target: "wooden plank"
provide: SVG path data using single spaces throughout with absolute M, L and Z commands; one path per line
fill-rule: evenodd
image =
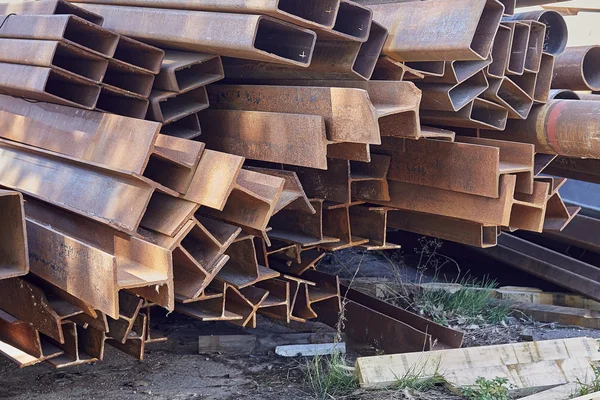
M 307 357 L 329 355 L 337 352 L 342 354 L 346 353 L 346 347 L 345 343 L 330 343 L 326 344 L 313 344 L 295 345 L 277 346 L 275 350 L 277 355 L 285 357 L 300 357 L 298 356 Z
M 553 388 L 546 390 L 522 398 L 519 400 L 567 400 L 571 399 L 574 394 L 578 392 L 581 387 L 581 385 L 577 383 L 568 383 L 566 384 L 557 386 Z
M 243 355 L 262 353 L 261 354 L 272 352 L 277 346 L 306 344 L 329 343 L 335 339 L 335 333 L 320 332 L 322 333 L 302 333 L 280 334 L 266 335 L 262 336 L 256 335 L 212 335 L 199 337 L 199 354 L 210 354 L 219 353 Z
M 501 301 L 493 301 L 493 303 L 502 304 L 518 311 L 540 322 L 553 322 L 565 325 L 571 325 L 594 329 L 600 329 L 600 312 L 578 308 L 557 306 L 542 304 L 535 304 L 523 302 Z

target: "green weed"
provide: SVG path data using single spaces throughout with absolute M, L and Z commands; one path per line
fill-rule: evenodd
M 306 367 L 305 371 L 307 384 L 317 399 L 325 399 L 335 398 L 348 395 L 359 388 L 358 378 L 355 373 L 347 368 L 345 361 L 344 356 L 338 353 L 334 353 L 331 357 L 316 357 L 306 361 Z
M 490 380 L 481 377 L 476 380 L 476 386 L 462 389 L 462 394 L 469 400 L 510 400 L 509 390 L 506 386 L 508 383 L 508 379 L 504 378 L 497 378 Z
M 576 382 L 579 387 L 577 394 L 577 396 L 583 396 L 598 392 L 600 392 L 600 372 L 593 364 L 592 366 L 594 373 L 594 377 L 591 383 L 587 384 L 583 382 L 578 378 Z

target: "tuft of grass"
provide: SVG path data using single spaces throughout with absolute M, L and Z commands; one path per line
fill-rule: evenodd
M 508 383 L 508 379 L 504 378 L 497 378 L 490 380 L 481 377 L 476 380 L 476 386 L 462 389 L 462 394 L 469 400 L 510 400 L 509 388 L 506 386 Z
M 446 384 L 446 381 L 444 377 L 438 374 L 430 377 L 425 377 L 417 375 L 411 374 L 407 374 L 407 375 L 398 379 L 389 389 L 400 391 L 409 390 L 414 392 L 423 393 L 437 388 Z
M 501 323 L 508 315 L 511 308 L 501 305 L 493 305 L 490 296 L 490 292 L 498 286 L 494 280 L 485 279 L 481 282 L 468 278 L 461 281 L 462 288 L 455 292 L 451 292 L 443 290 L 424 290 L 416 296 L 415 303 L 418 310 L 423 314 L 429 316 L 437 322 L 446 325 L 453 323 L 457 323 L 461 325 L 477 323 Z
M 579 379 L 575 380 L 579 388 L 577 392 L 577 396 L 583 396 L 598 392 L 600 392 L 600 372 L 593 364 L 592 366 L 594 373 L 594 377 L 591 383 L 587 384 L 583 382 Z
M 317 399 L 330 399 L 348 395 L 359 388 L 358 378 L 354 372 L 346 366 L 345 359 L 341 354 L 336 352 L 330 357 L 321 357 L 317 356 L 311 359 L 306 361 L 306 367 L 305 372 L 307 384 Z

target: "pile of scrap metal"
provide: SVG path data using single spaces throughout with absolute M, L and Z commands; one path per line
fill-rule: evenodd
M 513 15 L 515 0 L 432 0 L 371 5 L 345 0 L 214 1 L 156 0 L 45 0 L 0 4 L 0 178 L 0 186 L 15 192 L 0 195 L 0 211 L 16 221 L 0 225 L 2 241 L 0 279 L 0 351 L 23 366 L 46 360 L 58 367 L 102 359 L 105 342 L 141 359 L 147 342 L 164 340 L 149 332 L 151 307 L 174 310 L 204 321 L 227 321 L 245 327 L 256 327 L 258 313 L 288 322 L 322 317 L 333 324 L 341 308 L 339 278 L 314 270 L 326 253 L 356 246 L 368 251 L 399 248 L 386 240 L 387 227 L 439 237 L 483 248 L 496 245 L 501 231 L 559 232 L 578 211 L 565 205 L 558 191 L 563 180 L 540 174 L 554 156 L 600 158 L 596 116 L 600 102 L 548 99 L 555 57 L 565 49 L 566 29 L 561 14 L 549 11 Z M 348 303 L 365 318 L 396 325 L 414 335 L 409 348 L 432 348 L 434 341 L 459 348 L 463 336 L 413 315 L 406 315 L 348 291 Z M 374 331 L 355 321 L 356 336 L 375 343 L 374 334 L 391 335 L 399 330 Z

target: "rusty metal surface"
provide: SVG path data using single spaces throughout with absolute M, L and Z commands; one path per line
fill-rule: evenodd
M 316 212 L 305 193 L 301 183 L 296 173 L 292 171 L 281 170 L 266 168 L 248 167 L 248 170 L 282 178 L 285 182 L 281 193 L 272 213 L 275 214 L 284 209 L 289 210 L 293 210 L 310 214 L 315 214 Z
M 509 120 L 505 132 L 497 133 L 490 131 L 480 131 L 480 136 L 534 144 L 538 152 L 548 154 L 556 154 L 569 157 L 600 158 L 600 140 L 598 140 L 600 129 L 595 126 L 597 120 L 594 116 L 600 111 L 600 103 L 591 101 L 553 100 L 546 104 L 534 107 L 530 116 L 526 121 Z
M 600 161 L 592 159 L 583 159 L 575 158 L 559 157 L 551 163 L 544 171 L 546 173 L 559 176 L 600 184 Z
M 473 249 L 487 256 L 567 289 L 581 294 L 597 301 L 600 300 L 599 292 L 600 286 L 600 275 L 598 268 L 552 250 L 546 248 L 509 234 L 503 233 L 499 238 L 498 246 L 486 249 Z
M 0 39 L 0 62 L 46 67 L 50 67 L 56 70 L 74 74 L 82 78 L 86 78 L 96 83 L 101 82 L 108 67 L 108 60 L 100 56 L 88 52 L 69 44 L 50 40 L 5 39 Z
M 371 79 L 376 80 L 388 80 L 395 81 L 424 79 L 425 75 L 422 71 L 418 71 L 408 66 L 404 63 L 396 61 L 389 57 L 385 56 L 381 56 L 377 60 Z M 444 62 L 431 62 L 435 64 L 444 68 Z M 438 73 L 437 75 L 442 75 Z
M 535 21 L 529 21 L 528 23 L 530 27 L 530 33 L 525 63 L 525 70 L 531 72 L 538 72 L 541 64 L 543 51 L 543 44 L 546 34 L 546 28 L 545 24 Z
M 446 61 L 443 75 L 439 77 L 426 77 L 426 82 L 440 83 L 457 84 L 461 83 L 479 72 L 488 68 L 492 61 L 492 57 L 489 57 L 484 60 L 461 61 L 463 60 Z
M 71 213 L 29 199 L 26 204 L 26 209 L 31 269 L 32 273 L 55 285 L 115 319 L 119 317 L 118 290 L 128 289 L 168 309 L 173 309 L 173 295 L 172 260 L 170 254 L 167 250 L 145 240 L 123 234 L 107 226 Z M 62 252 L 55 252 L 57 243 L 61 243 Z
M 508 63 L 505 72 L 506 75 L 520 75 L 524 73 L 526 58 L 528 52 L 528 48 L 530 35 L 530 25 L 526 23 L 516 21 L 514 22 L 504 22 L 503 24 L 511 28 L 512 35 L 511 40 L 511 44 Z
M 486 72 L 489 77 L 502 78 L 508 65 L 508 61 L 510 56 L 510 51 L 512 44 L 512 27 L 501 24 L 495 37 L 491 52 L 492 62 L 487 68 Z
M 600 90 L 600 46 L 578 46 L 574 47 L 568 47 L 556 60 L 552 82 L 552 88 L 559 89 L 566 89 L 586 91 L 589 90 L 595 91 Z
M 85 9 L 100 14 L 105 18 L 104 26 L 121 34 L 158 46 L 178 50 L 207 53 L 277 63 L 306 66 L 310 63 L 317 35 L 313 31 L 261 15 L 255 15 L 193 11 L 170 10 L 138 7 L 85 4 L 78 4 Z M 155 26 L 169 26 L 170 29 L 156 31 Z
M 361 248 L 370 251 L 375 250 L 379 251 L 384 250 L 398 249 L 402 246 L 387 242 L 387 227 L 388 213 L 391 209 L 384 207 L 379 207 L 358 205 L 354 207 L 350 207 L 350 226 L 353 233 L 357 236 L 369 239 L 368 243 L 358 246 Z
M 100 86 L 69 72 L 43 67 L 5 63 L 0 63 L 0 90 L 3 94 L 35 100 L 89 109 L 94 109 L 100 93 Z
M 85 329 L 72 322 L 65 322 L 63 326 L 65 337 L 65 343 L 60 343 L 49 339 L 55 346 L 63 350 L 63 354 L 57 357 L 51 358 L 47 362 L 55 368 L 63 368 L 95 362 L 103 360 L 104 349 L 105 333 L 101 331 L 91 328 Z
M 380 4 L 371 6 L 374 13 L 374 19 L 389 30 L 390 35 L 384 47 L 383 54 L 399 61 L 474 60 L 487 58 L 497 29 L 504 11 L 504 6 L 496 0 L 442 0 L 434 8 L 425 2 L 418 2 L 394 4 Z M 460 29 L 455 29 L 458 24 Z M 451 31 L 452 35 L 447 34 Z
M 284 321 L 289 324 L 290 320 L 290 286 L 288 282 L 278 279 L 269 279 L 271 280 L 262 281 L 255 284 L 255 287 L 269 292 L 268 296 L 260 305 L 257 312 L 266 316 Z M 241 290 L 243 295 L 250 288 Z
M 366 90 L 347 88 L 303 87 L 283 86 L 250 85 L 211 85 L 208 89 L 211 108 L 237 110 L 320 115 L 325 119 L 328 139 L 335 142 L 368 143 L 373 144 L 380 143 L 378 116 Z
M 544 232 L 553 231 L 561 231 L 565 229 L 565 227 L 569 226 L 573 218 L 575 218 L 581 209 L 580 207 L 568 207 L 562 199 L 559 192 L 555 191 L 548 200 L 547 205 L 545 219 L 543 228 Z
M 0 4 L 0 15 L 16 14 L 21 15 L 55 15 L 72 14 L 95 24 L 102 26 L 103 22 L 103 17 L 85 10 L 69 2 L 62 0 L 40 0 L 42 1 L 30 2 L 10 2 Z
M 569 100 L 567 99 L 574 100 L 591 100 L 581 96 L 581 94 L 567 89 L 550 89 L 548 100 Z M 591 96 L 597 96 L 595 95 L 588 95 Z
M 546 25 L 546 33 L 543 51 L 553 55 L 558 55 L 562 53 L 566 47 L 567 44 L 568 34 L 567 26 L 563 17 L 558 12 L 550 10 L 535 10 L 515 14 L 511 16 L 504 18 L 505 21 L 525 21 L 534 20 Z
M 553 78 L 553 72 L 555 64 L 555 57 L 549 54 L 545 53 L 542 55 L 542 59 L 539 72 L 538 72 L 535 85 L 534 100 L 537 103 L 546 103 L 549 99 L 551 85 Z
M 220 80 L 224 78 L 224 72 L 221 57 L 209 54 L 185 52 L 172 50 L 166 50 L 164 59 L 154 82 L 154 88 L 162 90 L 180 93 L 192 90 Z
M 352 231 L 350 212 L 350 208 L 354 205 L 362 204 L 362 202 L 341 204 L 325 202 L 323 212 L 323 231 L 324 235 L 339 238 L 340 242 L 324 243 L 319 245 L 320 248 L 331 251 L 336 251 L 365 244 L 371 240 L 368 238 L 364 238 L 357 235 Z
M 160 126 L 157 122 L 144 121 L 110 114 L 80 110 L 64 106 L 44 103 L 34 103 L 8 96 L 0 95 L 0 136 L 6 139 L 42 148 L 76 158 L 139 174 L 143 173 Z M 130 132 L 122 136 L 121 132 Z
M 267 0 L 252 1 L 244 0 L 229 1 L 225 2 L 216 0 L 211 0 L 199 2 L 192 2 L 188 0 L 78 0 L 82 3 L 89 3 L 125 6 L 137 6 L 164 9 L 207 11 L 223 12 L 241 14 L 260 14 L 267 15 L 302 26 L 309 28 L 333 28 L 340 5 L 340 0 L 322 0 L 292 1 L 281 0 L 277 1 Z
M 298 280 L 296 282 L 305 282 L 300 285 L 293 307 L 291 307 L 291 314 L 290 318 L 293 320 L 306 320 L 315 318 L 318 316 L 315 310 L 319 305 L 338 313 L 342 310 L 339 279 L 336 275 L 332 275 L 314 270 L 306 270 L 301 277 L 302 281 Z
M 292 255 L 281 252 L 274 253 L 269 255 L 269 266 L 278 271 L 284 274 L 297 276 L 301 276 L 306 271 L 310 269 L 316 269 L 316 267 L 322 259 L 326 256 L 326 252 L 317 248 L 301 249 L 298 249 L 299 259 L 295 259 Z M 298 247 L 300 245 L 293 245 Z
M 18 320 L 0 309 L 0 353 L 16 364 L 21 368 L 31 366 L 62 354 L 61 350 L 46 342 L 41 341 L 39 333 L 27 322 Z
M 62 41 L 92 53 L 111 58 L 115 52 L 119 38 L 117 34 L 74 15 L 12 15 L 4 21 L 0 37 L 5 38 L 50 40 Z
M 143 299 L 123 291 L 119 293 L 119 319 L 107 318 L 108 329 L 107 336 L 124 344 L 129 337 L 144 302 Z
M 294 165 L 312 168 L 327 169 L 327 149 L 326 128 L 324 118 L 318 115 L 232 110 L 216 110 L 208 109 L 198 115 L 204 134 L 203 138 L 208 148 L 242 156 L 248 159 Z
M 498 230 L 497 226 L 488 226 L 473 222 L 431 214 L 401 210 L 391 210 L 388 214 L 388 227 L 394 228 L 423 235 L 434 237 L 455 242 L 483 248 L 493 247 L 497 244 Z
M 176 197 L 160 193 L 155 193 L 150 200 L 143 218 L 140 223 L 140 227 L 172 237 L 174 237 L 181 229 L 193 216 L 200 206 L 198 204 Z
M 172 123 L 203 110 L 209 107 L 209 103 L 207 93 L 205 87 L 199 87 L 184 93 L 168 92 L 154 89 L 150 95 L 150 108 L 148 114 L 148 119 L 161 122 L 165 124 Z
M 332 29 L 325 29 L 321 27 L 314 28 L 320 40 L 322 38 L 333 40 L 349 40 L 361 42 L 367 41 L 373 20 L 373 13 L 371 9 L 356 2 L 348 0 L 341 0 L 337 12 L 335 23 Z
M 203 153 L 189 188 L 183 197 L 184 199 L 192 201 L 203 206 L 219 210 L 223 209 L 233 188 L 245 158 L 229 154 L 206 149 Z M 218 176 L 220 179 L 213 179 L 213 176 Z
M 458 111 L 467 105 L 487 90 L 489 86 L 487 80 L 483 71 L 481 70 L 466 80 L 458 84 L 419 82 L 415 83 L 417 87 L 423 91 L 422 95 L 421 108 L 425 110 L 450 111 Z
M 550 183 L 545 181 L 536 179 L 534 182 L 533 193 L 527 194 L 516 192 L 511 210 L 509 225 L 510 229 L 519 229 L 536 232 L 542 232 L 545 224 L 546 211 L 548 203 L 548 197 L 550 190 Z
M 483 129 L 504 130 L 508 119 L 508 110 L 504 107 L 493 102 L 479 98 L 475 98 L 472 102 L 457 112 L 445 111 L 421 110 L 420 115 L 421 120 L 425 123 L 442 126 L 472 128 Z
M 102 85 L 122 94 L 147 99 L 150 95 L 155 77 L 153 73 L 143 70 L 141 70 L 137 67 L 116 59 L 109 59 L 108 67 L 102 81 Z
M 111 86 L 102 86 L 95 110 L 101 111 L 106 113 L 129 117 L 143 120 L 147 114 L 148 109 L 150 104 L 148 99 L 142 98 L 128 94 Z
M 144 360 L 144 356 L 146 340 L 145 336 L 148 326 L 149 321 L 147 315 L 140 313 L 137 317 L 134 322 L 129 336 L 125 342 L 121 342 L 108 336 L 105 338 L 105 343 L 117 349 L 122 352 L 142 361 Z
M 519 75 L 511 75 L 506 78 L 516 85 L 524 92 L 530 97 L 533 98 L 535 94 L 536 84 L 537 79 L 539 74 L 531 72 L 525 71 Z
M 598 219 L 582 215 L 575 215 L 564 229 L 560 230 L 545 231 L 544 236 L 588 250 L 595 252 L 600 252 L 600 239 L 597 233 L 600 228 L 600 222 Z
M 197 114 L 193 114 L 189 116 L 169 124 L 163 124 L 161 129 L 161 133 L 170 136 L 177 137 L 183 139 L 193 140 L 200 136 L 202 132 Z
M 160 72 L 162 63 L 165 56 L 165 51 L 161 49 L 130 38 L 125 36 L 120 35 L 119 40 L 113 59 L 126 63 L 130 66 L 149 73 L 156 74 Z
M 23 198 L 20 193 L 10 191 L 0 190 L 0 219 L 2 223 L 0 226 L 0 280 L 26 275 L 29 271 L 29 261 L 27 241 L 25 226 L 25 215 L 23 207 Z
M 527 119 L 533 105 L 533 99 L 524 91 L 507 77 L 499 79 L 490 77 L 488 78 L 489 86 L 487 90 L 483 93 L 483 97 L 487 100 L 497 103 L 507 108 L 509 114 L 509 118 L 518 119 Z

